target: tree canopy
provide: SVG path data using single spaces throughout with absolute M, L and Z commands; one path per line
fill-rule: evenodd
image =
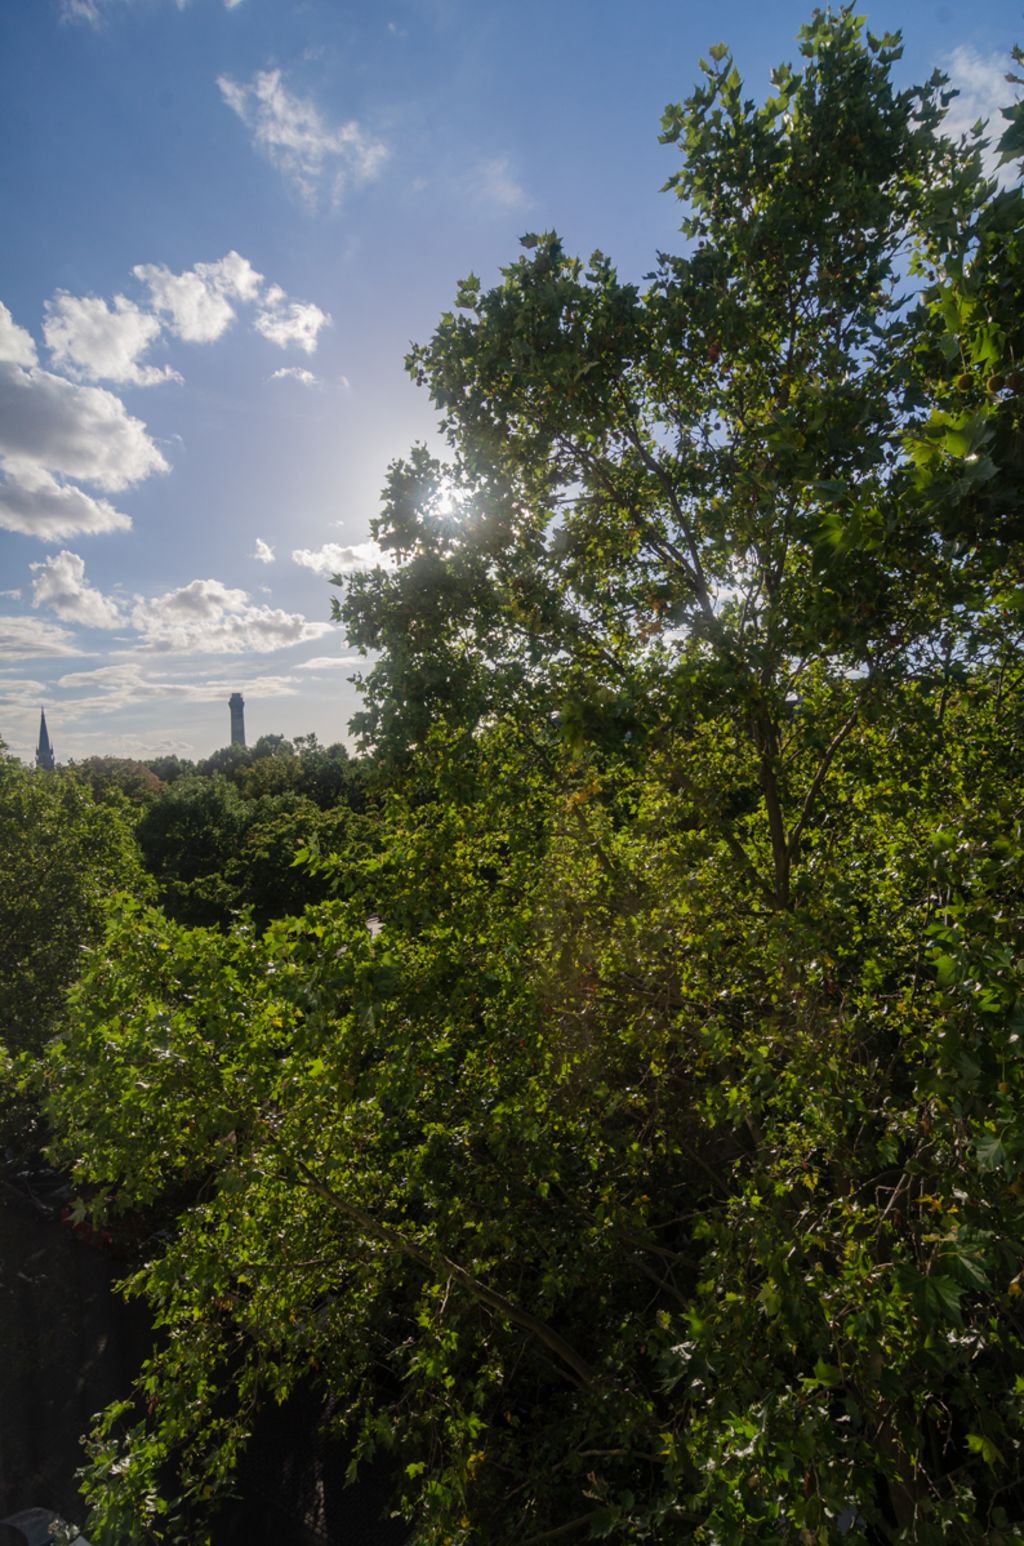
M 28 771 L 0 749 L 0 1046 L 11 1052 L 38 1051 L 59 1025 L 66 992 L 81 971 L 83 953 L 101 942 L 106 924 L 105 904 L 119 891 L 147 897 L 151 893 L 133 839 L 133 823 L 124 802 L 100 803 L 69 773 L 39 775 Z
M 105 1415 L 90 1443 L 91 1537 L 105 1543 L 204 1540 L 203 1509 L 224 1490 L 261 1405 L 313 1385 L 361 1458 L 390 1451 L 415 1543 L 911 1541 L 1022 1541 L 1024 1166 L 1020 920 L 1024 801 L 1019 523 L 1022 194 L 985 179 L 978 136 L 954 146 L 941 135 L 946 82 L 896 89 L 897 37 L 875 38 L 846 10 L 814 16 L 763 105 L 749 100 L 726 47 L 715 47 L 690 98 L 665 112 L 663 138 L 684 157 L 669 186 L 685 204 L 684 244 L 639 285 L 621 281 L 607 258 L 571 259 L 555 235 L 532 236 L 492 290 L 471 277 L 410 368 L 441 411 L 448 460 L 417 450 L 391 469 L 375 536 L 394 564 L 350 580 L 338 610 L 352 641 L 376 652 L 358 728 L 390 774 L 376 844 L 348 868 L 346 892 L 264 932 L 191 930 L 153 910 L 132 909 L 75 993 L 71 1024 L 42 1073 L 60 1151 L 102 1208 L 159 1209 L 172 1221 L 130 1283 L 152 1306 L 163 1338 L 134 1395 Z M 1021 109 L 1009 110 L 1004 152 L 1020 152 Z

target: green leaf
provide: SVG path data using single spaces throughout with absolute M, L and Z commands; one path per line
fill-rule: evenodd
M 997 1465 L 1005 1464 L 1003 1455 L 993 1441 L 986 1436 L 968 1432 L 967 1439 L 968 1446 L 972 1453 L 980 1454 L 986 1464 L 993 1468 Z
M 975 1149 L 979 1166 L 984 1170 L 991 1170 L 1002 1168 L 1007 1160 L 1006 1151 L 1001 1137 L 997 1133 L 989 1132 L 980 1136 L 976 1142 Z

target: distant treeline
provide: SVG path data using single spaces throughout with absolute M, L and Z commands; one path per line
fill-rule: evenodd
M 341 743 L 323 747 L 313 734 L 290 741 L 277 735 L 263 737 L 252 748 L 228 747 L 196 763 L 168 755 L 148 761 L 97 756 L 45 773 L 29 770 L 0 747 L 0 1043 L 15 1051 L 40 1047 L 56 1031 L 66 990 L 82 968 L 83 952 L 101 941 L 109 899 L 117 893 L 159 905 L 170 917 L 185 924 L 226 927 L 250 913 L 257 928 L 344 889 L 345 855 L 360 859 L 373 849 L 375 822 L 369 760 L 352 758 Z M 327 854 L 341 856 L 330 864 L 320 861 Z
M 295 865 L 296 852 L 345 852 L 352 844 L 365 845 L 371 837 L 368 761 L 352 758 L 342 743 L 323 746 L 314 733 L 289 740 L 280 735 L 264 735 L 251 747 L 229 746 L 196 763 L 170 754 L 145 761 L 97 756 L 70 765 L 68 772 L 103 802 L 122 797 L 140 810 L 135 831 L 145 868 L 158 884 L 160 905 L 178 922 L 225 926 L 249 906 L 259 926 L 328 896 L 331 884 L 325 871 L 315 875 Z

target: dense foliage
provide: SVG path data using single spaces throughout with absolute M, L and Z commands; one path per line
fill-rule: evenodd
M 91 789 L 97 799 L 117 804 L 121 796 L 139 809 L 135 832 L 146 869 L 156 879 L 159 904 L 174 918 L 192 924 L 227 926 L 249 908 L 258 924 L 301 911 L 306 904 L 323 899 L 335 889 L 337 875 L 297 870 L 294 857 L 300 851 L 361 857 L 374 842 L 366 760 L 352 759 L 342 744 L 322 746 L 313 734 L 290 741 L 278 734 L 261 737 L 252 748 L 231 745 L 196 763 L 168 755 L 147 763 L 112 757 L 93 757 L 71 765 L 68 772 Z
M 230 747 L 197 764 L 174 758 L 158 759 L 166 779 L 149 764 L 118 757 L 93 756 L 53 772 L 27 770 L 0 747 L 0 1071 L 4 1076 L 5 1136 L 23 1158 L 35 1141 L 35 1101 L 26 1098 L 25 1067 L 61 1026 L 67 992 L 104 941 L 108 917 L 120 898 L 156 902 L 173 917 L 224 928 L 250 917 L 259 927 L 346 888 L 346 872 L 372 852 L 375 839 L 365 760 L 353 760 L 342 745 L 323 747 L 312 734 L 290 742 L 280 736 L 263 737 L 253 749 Z M 314 861 L 322 851 L 333 855 L 331 866 L 299 867 L 297 853 Z
M 452 453 L 445 465 L 420 450 L 392 469 L 375 537 L 397 562 L 351 582 L 339 610 L 353 640 L 378 652 L 359 727 L 391 775 L 373 852 L 310 864 L 347 891 L 265 931 L 201 929 L 134 907 L 75 992 L 71 1025 L 44 1069 L 59 1148 L 104 1209 L 158 1209 L 170 1223 L 133 1279 L 164 1331 L 135 1395 L 105 1415 L 90 1443 L 91 1534 L 101 1543 L 204 1540 L 203 1508 L 224 1489 L 261 1404 L 314 1384 L 362 1457 L 385 1447 L 400 1465 L 400 1501 L 418 1543 L 521 1543 L 592 1538 L 670 1543 L 1024 1541 L 1024 1206 L 1021 905 L 1024 878 L 1020 514 L 1023 197 L 982 177 L 980 142 L 942 139 L 943 82 L 896 91 L 897 39 L 875 39 L 847 12 L 814 18 L 763 107 L 748 100 L 724 46 L 687 102 L 666 112 L 663 137 L 685 156 L 671 184 L 687 206 L 684 253 L 661 258 L 644 291 L 536 236 L 490 292 L 472 278 L 410 367 L 438 405 Z M 1020 151 L 1021 110 L 1013 109 L 1003 146 Z
M 81 972 L 83 952 L 102 941 L 106 922 L 105 903 L 120 890 L 143 897 L 152 895 L 134 842 L 131 821 L 125 811 L 97 803 L 78 781 L 65 773 L 37 777 L 0 749 L 0 1048 L 9 1052 L 38 1051 L 59 1026 L 66 992 Z

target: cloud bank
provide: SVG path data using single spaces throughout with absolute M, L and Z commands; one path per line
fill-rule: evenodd
M 253 603 L 247 592 L 211 579 L 197 579 L 182 587 L 153 598 L 137 600 L 130 622 L 140 636 L 139 650 L 150 652 L 209 653 L 264 653 L 322 637 L 331 631 L 332 624 L 308 621 L 302 614 L 289 612 L 261 603 Z

